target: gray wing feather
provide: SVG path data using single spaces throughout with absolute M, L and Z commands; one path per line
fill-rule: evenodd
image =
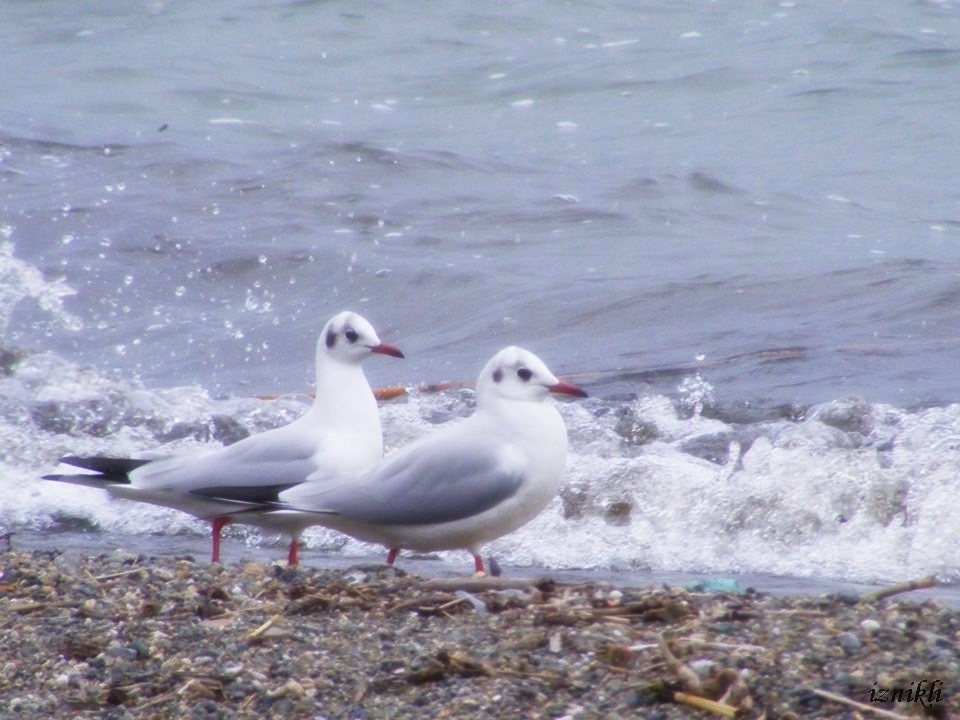
M 494 449 L 481 443 L 465 447 L 456 443 L 428 442 L 405 448 L 365 475 L 360 482 L 344 482 L 326 490 L 310 491 L 309 509 L 316 512 L 332 513 L 362 522 L 386 525 L 421 525 L 455 521 L 476 515 L 497 505 L 513 495 L 524 481 L 523 469 L 504 460 Z M 297 489 L 309 490 L 309 484 Z
M 280 489 L 304 482 L 309 474 L 317 469 L 313 459 L 317 447 L 308 440 L 304 441 L 292 434 L 279 432 L 284 428 L 251 437 L 224 448 L 209 452 L 187 453 L 149 463 L 131 473 L 133 483 L 145 489 L 195 492 L 208 496 L 216 496 L 218 488 L 229 489 L 231 499 L 242 499 L 243 488 L 251 488 L 251 500 L 255 501 L 264 499 L 263 486 Z

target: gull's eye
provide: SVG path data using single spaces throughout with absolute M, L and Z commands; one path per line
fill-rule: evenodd
M 354 343 L 358 340 L 359 336 L 357 332 L 351 328 L 347 328 L 344 334 L 346 338 L 350 343 Z
M 532 371 L 525 367 L 522 367 L 517 370 L 517 375 L 521 380 L 525 382 L 529 381 L 533 374 Z

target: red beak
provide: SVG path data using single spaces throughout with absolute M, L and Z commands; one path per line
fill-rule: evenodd
M 382 344 L 370 347 L 371 352 L 381 354 L 388 355 L 394 357 L 401 358 L 405 357 L 400 349 L 392 345 L 385 343 L 380 343 Z
M 577 386 L 566 382 L 560 382 L 552 386 L 548 386 L 548 390 L 553 393 L 567 395 L 577 397 L 588 397 L 588 394 L 583 390 Z

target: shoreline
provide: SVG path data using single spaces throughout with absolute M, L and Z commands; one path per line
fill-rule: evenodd
M 700 586 L 714 590 L 743 591 L 749 589 L 778 596 L 814 596 L 833 593 L 852 596 L 896 584 L 856 582 L 832 578 L 788 576 L 756 573 L 691 572 L 593 568 L 560 568 L 503 565 L 502 572 L 505 577 L 549 577 L 567 583 L 610 583 L 623 587 L 639 588 Z M 109 554 L 118 548 L 152 557 L 170 557 L 187 556 L 198 562 L 208 561 L 210 552 L 209 539 L 201 535 L 149 536 L 93 532 L 64 532 L 17 531 L 12 533 L 9 542 L 11 549 L 33 551 L 57 550 L 68 553 L 91 555 Z M 397 561 L 397 567 L 409 573 L 429 578 L 461 577 L 472 572 L 472 562 L 466 553 L 451 559 L 443 559 L 436 555 L 415 555 L 403 553 Z M 250 545 L 235 538 L 224 538 L 223 562 L 228 566 L 252 560 L 268 564 L 286 564 L 286 543 L 265 541 Z M 341 570 L 358 565 L 376 565 L 383 562 L 386 554 L 348 555 L 301 547 L 300 558 L 302 566 L 320 570 Z M 934 601 L 960 610 L 960 582 L 950 582 L 916 590 L 898 598 L 910 602 Z
M 680 587 L 634 588 L 609 582 L 520 578 L 424 577 L 380 564 L 328 569 L 305 566 L 289 568 L 249 558 L 221 565 L 170 554 L 152 557 L 124 550 L 97 552 L 13 549 L 1 555 L 0 622 L 5 638 L 0 655 L 0 712 L 29 720 L 69 711 L 71 717 L 121 720 L 186 716 L 210 718 L 499 717 L 613 718 L 629 715 L 669 720 L 694 717 L 783 718 L 856 717 L 848 713 L 909 712 L 919 704 L 943 718 L 960 709 L 960 696 L 949 680 L 960 676 L 960 612 L 934 602 L 868 598 L 849 595 L 785 596 L 754 592 L 700 592 Z M 871 703 L 870 690 L 924 688 L 922 702 Z

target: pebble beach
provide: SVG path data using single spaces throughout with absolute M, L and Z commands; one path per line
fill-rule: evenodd
M 382 564 L 333 570 L 283 566 L 252 559 L 217 565 L 189 556 L 152 557 L 121 551 L 97 555 L 11 549 L 0 556 L 0 718 L 107 718 L 115 720 L 179 718 L 657 718 L 784 718 L 955 717 L 958 709 L 960 612 L 933 601 L 910 601 L 907 586 L 856 594 L 780 597 L 752 591 L 713 592 L 681 587 L 629 588 L 602 582 L 573 583 L 542 577 L 423 578 Z

